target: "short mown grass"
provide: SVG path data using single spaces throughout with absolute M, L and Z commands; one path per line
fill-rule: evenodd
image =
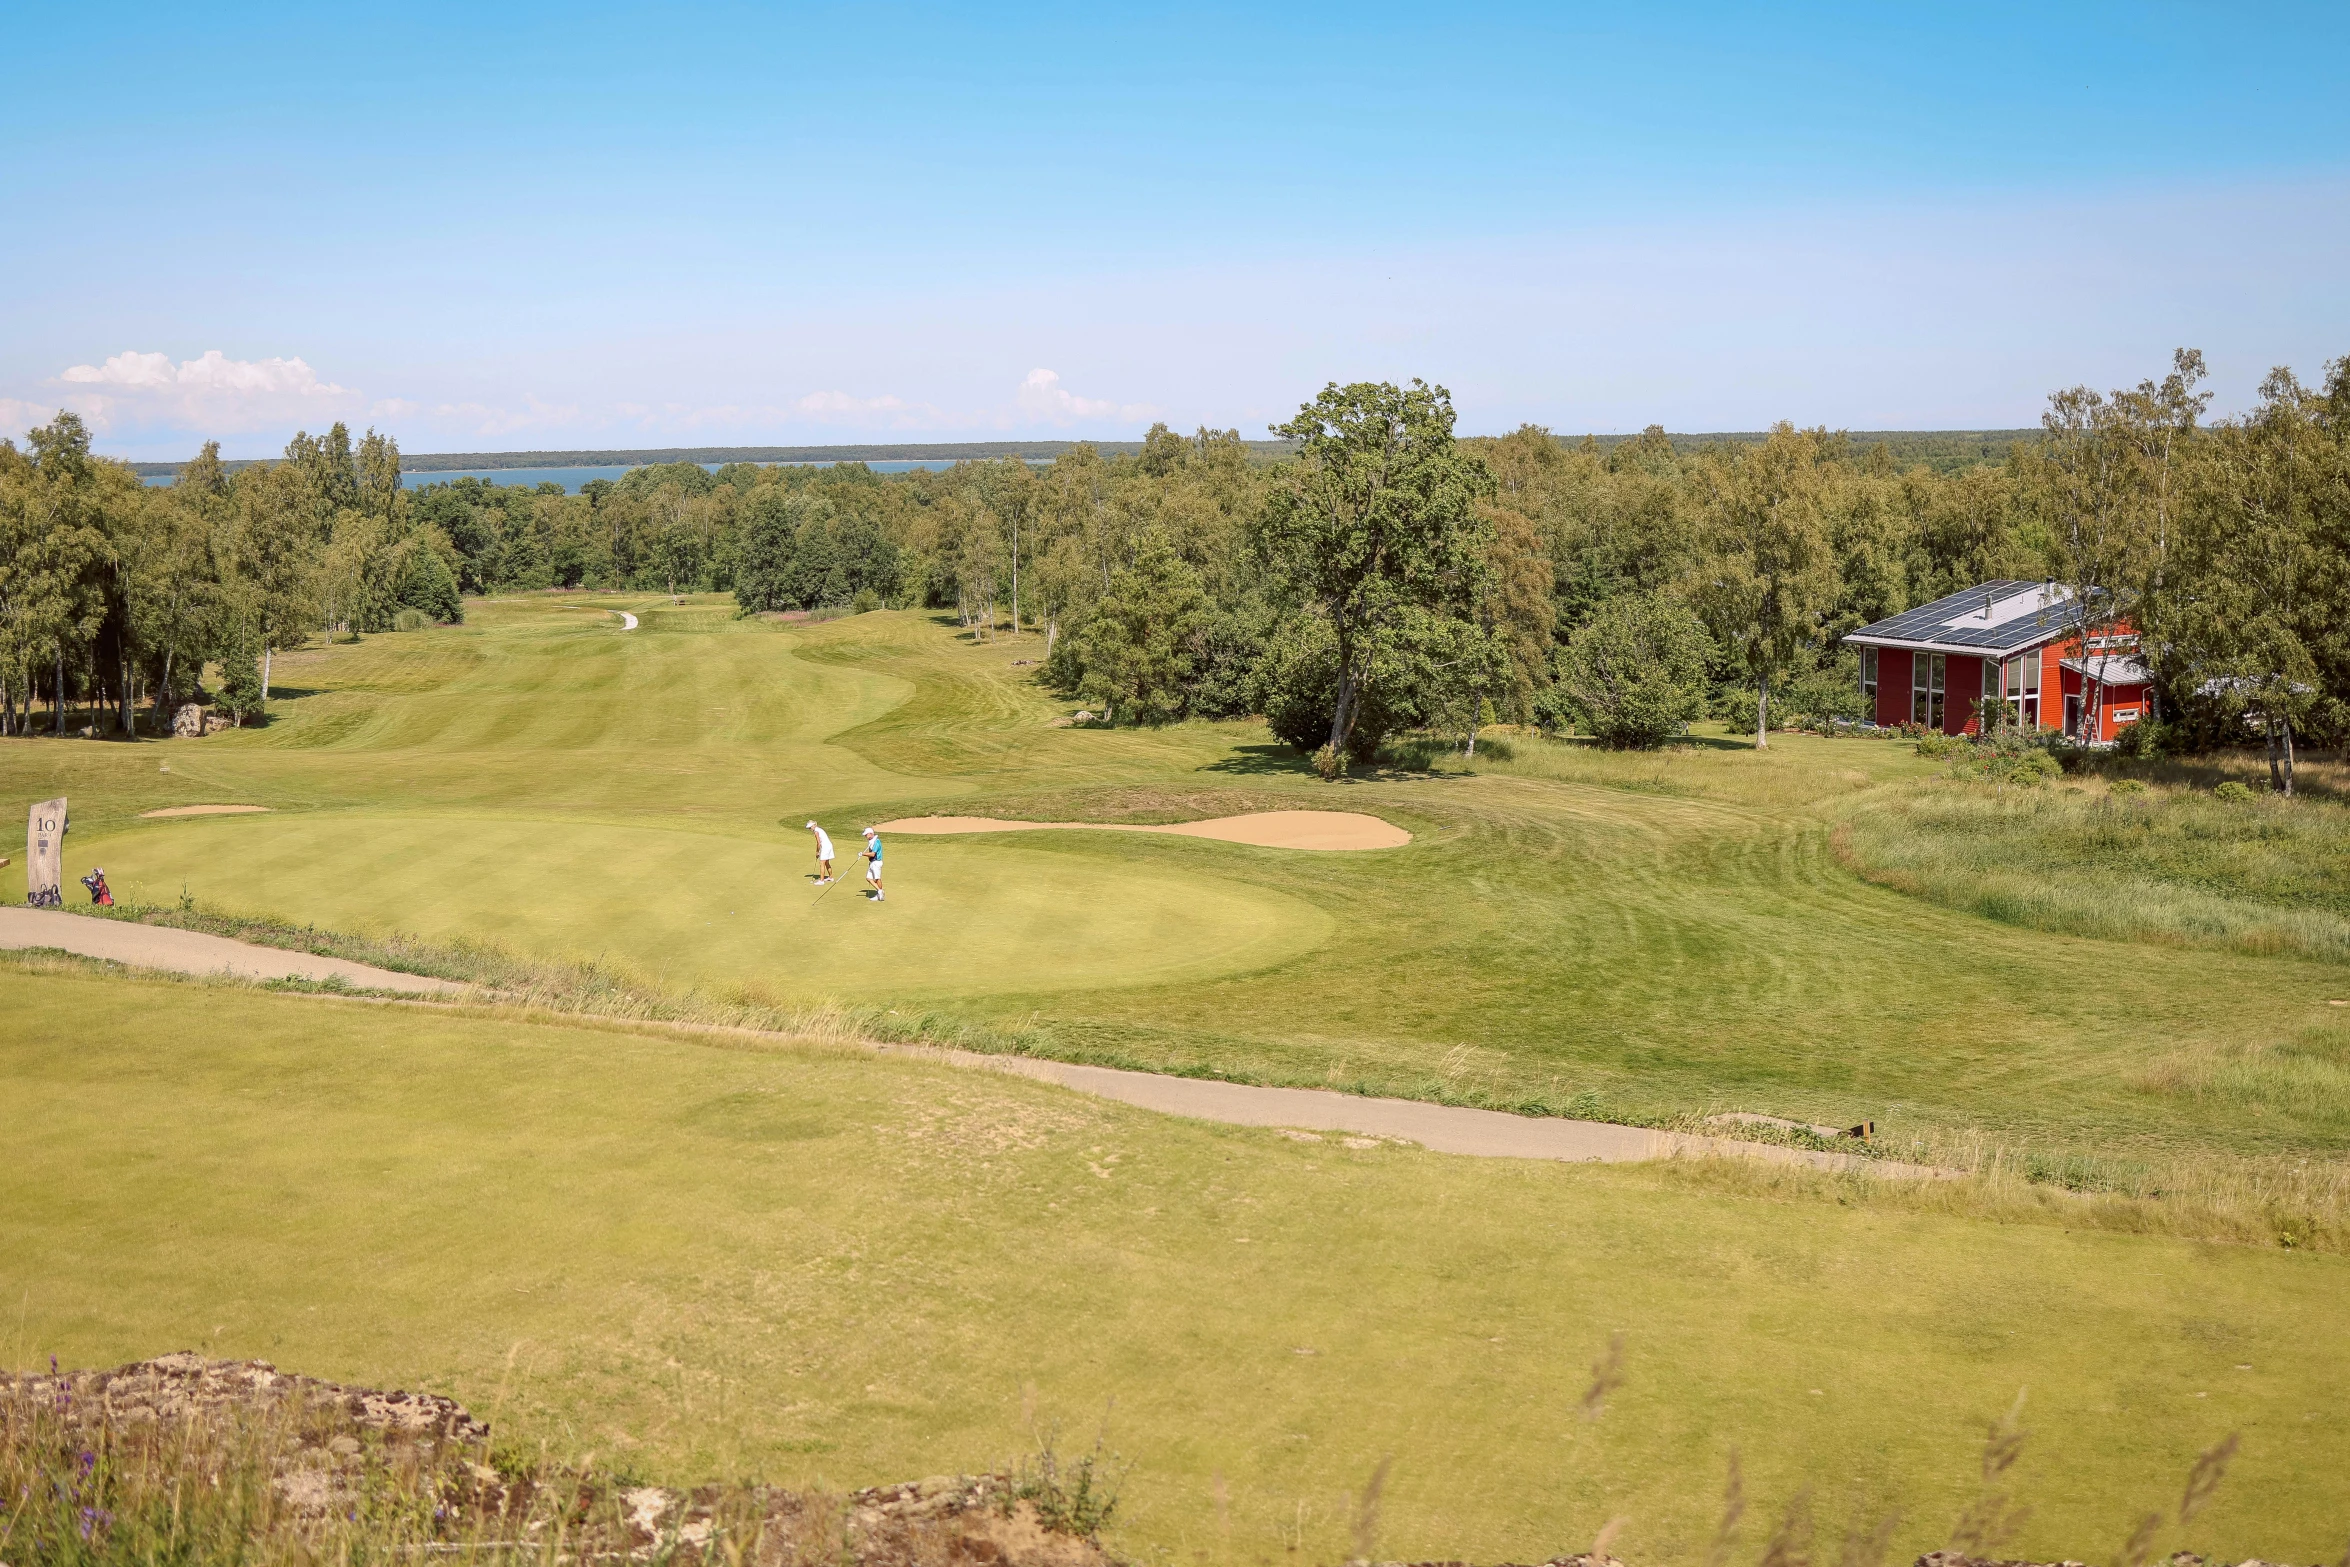
M 1853 1196 L 1834 1182 L 1737 1166 L 1588 1167 L 1474 1160 L 1182 1122 L 1016 1080 L 833 1047 L 663 1035 L 92 974 L 0 970 L 9 1157 L 0 1163 L 0 1355 L 13 1364 L 106 1365 L 183 1347 L 367 1385 L 429 1388 L 463 1398 L 510 1449 L 681 1484 L 741 1477 L 821 1490 L 1004 1465 L 1056 1424 L 1073 1451 L 1101 1430 L 1129 1462 L 1112 1547 L 1140 1561 L 1249 1563 L 1350 1557 L 1362 1490 L 1383 1458 L 1382 1557 L 1528 1561 L 1584 1546 L 1616 1516 L 1615 1553 L 1646 1565 L 1705 1560 L 1733 1447 L 1752 1503 L 1738 1558 L 1753 1559 L 1783 1504 L 1811 1485 L 1825 1540 L 1898 1511 L 1897 1557 L 1942 1544 L 1972 1496 L 1983 1433 L 2028 1387 L 2017 1492 L 2035 1511 L 2007 1552 L 2049 1558 L 2111 1550 L 2229 1430 L 2243 1447 L 2215 1502 L 2175 1544 L 2241 1558 L 2323 1560 L 2350 1505 L 2350 1258 L 1981 1218 Z M 1585 1419 L 1593 1363 L 1623 1334 L 1623 1382 Z

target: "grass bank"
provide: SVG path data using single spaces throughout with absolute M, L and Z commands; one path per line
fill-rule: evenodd
M 2030 1388 L 2016 1492 L 2036 1509 L 2011 1550 L 2052 1556 L 2121 1537 L 2230 1429 L 2244 1445 L 2221 1494 L 2182 1546 L 2316 1560 L 2350 1508 L 2350 1260 L 1906 1210 L 1691 1168 L 1530 1166 L 1172 1121 L 1033 1084 L 842 1051 L 662 1037 L 184 984 L 0 971 L 0 1002 L 19 1023 L 0 1058 L 12 1156 L 0 1165 L 0 1284 L 9 1362 L 108 1365 L 175 1347 L 253 1356 L 345 1382 L 450 1392 L 516 1442 L 676 1484 L 740 1475 L 816 1490 L 1003 1464 L 1057 1422 L 1071 1447 L 1100 1428 L 1132 1464 L 1113 1547 L 1142 1561 L 1342 1560 L 1366 1478 L 1387 1457 L 1381 1554 L 1529 1560 L 1584 1545 L 1617 1515 L 1616 1553 L 1647 1564 L 1705 1558 L 1733 1446 L 1753 1510 L 1745 1550 L 1796 1491 L 1812 1485 L 1826 1533 L 1898 1510 L 1897 1554 L 1941 1544 L 1974 1496 L 1983 1431 Z M 1595 1422 L 1580 1411 L 1614 1334 L 1624 1334 L 1623 1380 Z

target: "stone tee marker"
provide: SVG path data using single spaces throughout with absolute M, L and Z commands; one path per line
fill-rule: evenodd
M 62 907 L 62 845 L 67 815 L 67 798 L 58 797 L 32 805 L 29 813 L 27 848 L 27 902 L 35 907 Z

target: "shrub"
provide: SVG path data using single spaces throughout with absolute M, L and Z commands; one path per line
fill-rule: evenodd
M 859 590 L 852 599 L 850 607 L 852 614 L 861 614 L 879 610 L 884 607 L 880 595 L 868 586 Z
M 2061 776 L 2063 769 L 2057 756 L 2036 737 L 2010 728 L 1995 728 L 1988 736 L 1952 736 L 1928 733 L 1917 738 L 1915 749 L 1920 756 L 1952 759 L 1951 774 L 1996 784 L 2034 787 Z
M 1984 761 L 1980 774 L 1989 781 L 2033 787 L 2060 777 L 2063 770 L 2057 759 L 2046 750 L 2033 750 L 2018 754 L 1994 754 Z
M 2249 787 L 2239 781 L 2227 780 L 2216 785 L 2212 792 L 2215 798 L 2231 802 L 2247 802 L 2255 798 L 2254 793 Z
M 1837 721 L 1859 722 L 1872 716 L 1872 700 L 1859 689 L 1858 655 L 1850 652 L 1795 679 L 1782 694 L 1774 696 L 1775 717 L 1784 725 L 1809 724 L 1824 728 Z
M 457 578 L 439 551 L 421 540 L 410 548 L 401 572 L 395 599 L 404 609 L 395 616 L 395 628 L 406 629 L 398 624 L 402 616 L 413 611 L 432 621 L 454 624 L 462 621 L 462 605 Z
M 1598 740 L 1615 749 L 1655 749 L 1703 711 L 1705 633 L 1694 616 L 1678 603 L 1646 595 L 1621 595 L 1606 602 L 1588 623 L 1576 630 L 1560 662 L 1558 685 L 1564 703 Z
M 220 705 L 232 715 L 240 726 L 249 718 L 262 714 L 261 677 L 258 658 L 251 652 L 241 650 L 224 655 L 221 660 L 221 680 Z
M 424 611 L 414 608 L 403 608 L 396 613 L 393 619 L 393 630 L 400 632 L 411 632 L 421 630 L 431 623 L 430 618 Z
M 2133 779 L 2121 779 L 2111 784 L 2110 793 L 2117 795 L 2137 795 L 2145 792 L 2146 786 L 2142 781 Z
M 1759 728 L 1760 694 L 1752 687 L 1732 685 L 1723 689 L 1714 704 L 1714 715 L 1734 733 L 1751 735 Z
M 1012 1484 L 999 1496 L 998 1507 L 1007 1517 L 1019 1502 L 1029 1503 L 1044 1530 L 1089 1540 L 1095 1539 L 1117 1512 L 1124 1467 L 1098 1438 L 1093 1451 L 1064 1466 L 1057 1457 L 1051 1435 L 1043 1437 L 1038 1455 L 1022 1464 Z
M 2148 760 L 2161 756 L 2171 749 L 2170 736 L 2165 726 L 2158 720 L 2147 718 L 2121 728 L 2114 747 L 2114 755 L 2131 759 Z

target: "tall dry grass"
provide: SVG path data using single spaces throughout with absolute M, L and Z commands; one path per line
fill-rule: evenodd
M 2008 924 L 2098 938 L 2202 946 L 2350 963 L 2350 806 L 2316 796 L 2229 801 L 2177 784 L 2118 791 L 2101 776 L 2033 789 L 1950 779 L 1874 796 L 1852 811 L 1834 835 L 1837 851 L 1869 880 Z
M 2350 1253 L 2350 1160 L 2339 1158 L 2227 1156 L 2125 1158 L 2089 1153 L 2057 1154 L 1973 1131 L 1907 1142 L 1892 1151 L 1902 1159 L 1954 1173 L 1943 1179 L 1888 1178 L 1861 1166 L 1840 1173 L 1734 1157 L 1662 1161 L 1650 1169 L 1670 1184 L 1770 1199 L 1819 1200 L 2007 1224 L 2028 1224 L 2327 1253 Z

